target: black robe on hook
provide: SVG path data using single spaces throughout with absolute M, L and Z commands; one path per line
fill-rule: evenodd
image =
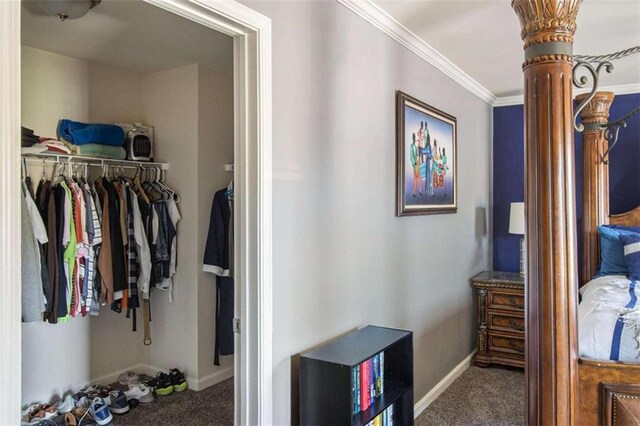
M 219 359 L 220 355 L 232 355 L 234 351 L 233 319 L 234 315 L 234 281 L 232 275 L 233 250 L 232 201 L 226 197 L 227 187 L 215 192 L 211 210 L 209 230 L 205 251 L 203 266 L 203 271 L 214 273 L 216 277 L 216 331 L 214 353 L 214 365 L 220 365 Z

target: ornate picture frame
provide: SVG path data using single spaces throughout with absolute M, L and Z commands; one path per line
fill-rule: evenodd
M 457 121 L 455 117 L 429 105 L 400 91 L 396 92 L 396 181 L 397 193 L 396 216 L 405 216 L 450 213 L 457 213 Z

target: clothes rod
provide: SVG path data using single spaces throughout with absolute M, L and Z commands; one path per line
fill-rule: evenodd
M 52 164 L 65 162 L 85 164 L 89 166 L 115 166 L 135 169 L 139 167 L 146 168 L 159 168 L 162 170 L 169 170 L 169 163 L 124 160 L 106 159 L 92 157 L 57 154 L 23 154 L 22 156 L 26 161 L 33 162 L 47 163 Z

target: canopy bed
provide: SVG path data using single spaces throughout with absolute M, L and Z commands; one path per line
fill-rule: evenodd
M 512 5 L 520 21 L 524 53 L 525 169 L 525 196 L 527 228 L 526 335 L 527 397 L 527 423 L 533 425 L 553 425 L 637 424 L 632 416 L 640 416 L 640 364 L 607 360 L 580 359 L 578 343 L 578 282 L 573 125 L 574 117 L 572 86 L 586 87 L 587 78 L 574 79 L 573 43 L 580 0 L 512 0 Z M 578 61 L 591 75 L 594 85 L 590 93 L 578 98 L 579 105 L 575 112 L 582 117 L 583 149 L 583 255 L 584 265 L 580 274 L 585 302 L 599 283 L 588 282 L 595 275 L 600 257 L 600 248 L 597 226 L 607 224 L 640 226 L 640 207 L 620 215 L 608 215 L 608 165 L 606 159 L 608 142 L 618 130 L 608 125 L 608 110 L 614 94 L 604 92 L 596 93 L 598 76 L 601 69 L 611 72 L 612 65 L 606 61 L 594 68 L 587 57 Z

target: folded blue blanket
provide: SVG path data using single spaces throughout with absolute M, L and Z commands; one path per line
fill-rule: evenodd
M 88 124 L 65 119 L 59 121 L 58 130 L 58 138 L 64 139 L 75 145 L 82 145 L 91 143 L 114 146 L 123 146 L 125 139 L 125 135 L 123 130 L 119 125 L 103 124 Z

